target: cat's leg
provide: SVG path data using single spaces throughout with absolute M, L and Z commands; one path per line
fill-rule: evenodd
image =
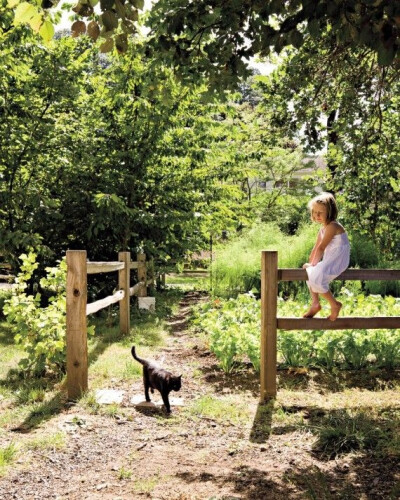
M 167 413 L 169 413 L 171 412 L 169 400 L 168 395 L 168 393 L 161 393 L 162 397 Z
M 147 402 L 150 402 L 151 400 L 149 393 L 150 384 L 148 379 L 145 375 L 144 380 L 145 398 Z

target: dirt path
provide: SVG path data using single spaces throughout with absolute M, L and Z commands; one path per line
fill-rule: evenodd
M 272 426 L 270 407 L 258 405 L 258 378 L 248 370 L 231 377 L 224 376 L 216 367 L 214 358 L 186 326 L 190 305 L 202 299 L 197 293 L 187 293 L 178 313 L 170 322 L 171 332 L 159 356 L 165 356 L 164 365 L 174 372 L 183 374 L 183 388 L 178 395 L 184 399 L 184 406 L 174 408 L 172 416 L 167 416 L 162 409 L 144 409 L 133 407 L 129 397 L 142 391 L 141 382 L 123 387 L 127 395 L 120 410 L 124 417 L 97 415 L 73 406 L 44 424 L 48 433 L 60 431 L 67 434 L 67 446 L 59 450 L 30 450 L 0 483 L 0 498 L 7 500 L 50 499 L 97 499 L 108 500 L 145 498 L 174 500 L 219 499 L 258 499 L 279 500 L 311 498 L 320 499 L 382 499 L 393 489 L 394 469 L 399 463 L 387 461 L 378 464 L 356 456 L 334 461 L 319 461 L 311 451 L 314 436 L 275 422 Z

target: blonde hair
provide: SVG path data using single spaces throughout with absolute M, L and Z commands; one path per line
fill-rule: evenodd
M 309 201 L 308 206 L 309 211 L 310 209 L 311 221 L 315 221 L 312 211 L 314 206 L 317 204 L 324 204 L 327 208 L 327 221 L 328 223 L 336 220 L 338 212 L 336 201 L 332 194 L 327 192 L 323 192 L 315 197 Z

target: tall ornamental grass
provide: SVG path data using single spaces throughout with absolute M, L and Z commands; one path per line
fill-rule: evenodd
M 296 268 L 301 267 L 308 259 L 309 254 L 314 244 L 318 228 L 310 225 L 301 229 L 297 235 L 289 236 L 282 233 L 276 224 L 269 223 L 256 225 L 247 232 L 223 247 L 217 250 L 216 259 L 212 265 L 212 275 L 213 295 L 227 297 L 233 297 L 240 293 L 252 290 L 258 292 L 261 284 L 260 274 L 261 258 L 261 250 L 278 250 L 278 267 Z
M 307 224 L 300 228 L 296 235 L 291 236 L 281 232 L 277 224 L 273 223 L 259 223 L 233 240 L 218 248 L 216 252 L 216 258 L 211 266 L 212 276 L 212 292 L 214 296 L 223 297 L 235 297 L 239 294 L 253 291 L 256 295 L 260 292 L 261 280 L 260 271 L 262 250 L 278 250 L 278 266 L 282 268 L 300 268 L 308 259 L 320 226 L 315 224 Z M 357 268 L 398 268 L 400 264 L 392 262 L 383 262 L 379 250 L 372 240 L 360 235 L 350 233 L 351 254 L 350 267 Z M 387 295 L 400 296 L 400 287 L 398 282 L 378 281 L 367 281 L 362 284 L 362 289 L 368 293 Z M 279 284 L 280 294 L 286 297 L 291 296 L 308 295 L 307 287 L 304 282 L 283 282 Z M 332 282 L 332 289 L 336 294 L 343 285 L 339 282 Z M 359 286 L 354 282 L 349 282 L 345 285 L 351 289 Z

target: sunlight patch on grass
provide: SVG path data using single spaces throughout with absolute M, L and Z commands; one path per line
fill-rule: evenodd
M 214 397 L 210 395 L 205 395 L 194 401 L 187 409 L 189 415 L 194 417 L 215 419 L 214 420 L 222 422 L 230 422 L 234 424 L 244 424 L 248 423 L 250 416 L 250 411 L 247 405 L 236 398 L 230 396 L 222 397 Z
M 58 432 L 48 435 L 43 435 L 29 441 L 24 444 L 24 448 L 28 450 L 37 450 L 41 451 L 46 450 L 63 450 L 66 446 L 66 435 L 62 432 Z
M 278 391 L 277 402 L 285 406 L 295 406 L 311 408 L 334 409 L 345 408 L 349 409 L 362 407 L 381 408 L 389 408 L 393 406 L 393 402 L 398 400 L 398 390 L 393 390 L 373 391 L 356 388 L 352 388 L 339 392 L 325 392 L 302 390 L 293 391 L 295 390 L 279 389 Z
M 8 466 L 12 464 L 16 457 L 17 451 L 16 447 L 14 443 L 11 443 L 6 446 L 2 448 L 0 448 L 0 476 L 4 474 L 7 467 Z
M 99 383 L 103 383 L 105 379 L 110 379 L 112 378 L 121 380 L 127 378 L 129 374 L 135 379 L 138 375 L 130 366 L 133 360 L 128 348 L 119 344 L 114 344 L 107 347 L 104 351 L 90 367 L 89 371 L 91 379 L 91 386 L 96 387 Z
M 150 478 L 139 479 L 134 482 L 133 488 L 133 492 L 137 494 L 147 494 L 147 495 L 151 494 L 160 481 L 164 482 L 164 478 L 158 475 L 154 475 L 156 476 L 148 477 Z

